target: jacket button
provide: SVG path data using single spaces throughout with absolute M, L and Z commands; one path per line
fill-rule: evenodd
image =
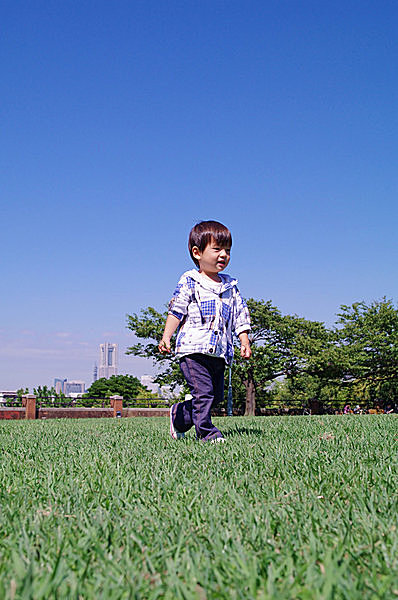
M 214 331 L 214 335 L 218 335 L 218 331 Z
M 209 353 L 213 353 L 214 351 L 213 347 L 212 349 L 211 347 L 209 350 Z

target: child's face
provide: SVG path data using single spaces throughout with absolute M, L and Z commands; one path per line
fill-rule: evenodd
M 200 272 L 201 271 L 208 275 L 216 275 L 227 267 L 230 260 L 230 247 L 220 247 L 213 239 L 205 248 L 202 253 L 197 247 L 192 248 L 192 253 L 199 263 Z

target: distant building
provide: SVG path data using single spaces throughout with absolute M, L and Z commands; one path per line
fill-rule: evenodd
M 71 397 L 75 395 L 85 394 L 85 383 L 82 381 L 78 381 L 74 380 L 68 381 L 67 379 L 63 379 L 56 378 L 54 381 L 54 387 L 57 394 L 63 394 L 66 396 Z
M 107 379 L 114 375 L 118 375 L 118 345 L 114 343 L 105 343 L 100 345 L 100 359 L 99 374 L 99 378 L 105 378 Z
M 57 394 L 61 394 L 61 393 L 65 394 L 65 384 L 67 381 L 67 379 L 54 378 L 54 388 Z
M 94 382 L 97 381 L 98 377 L 98 369 L 97 364 L 94 365 L 93 376 L 93 380 Z
M 16 398 L 18 395 L 18 391 L 14 391 L 4 390 L 5 391 L 0 391 L 0 395 L 5 398 Z
M 84 394 L 85 392 L 85 383 L 82 381 L 66 381 L 65 384 L 64 391 L 65 389 L 64 394 L 69 397 L 73 397 L 77 395 Z
M 7 400 L 13 399 L 16 399 L 18 395 L 18 392 L 16 391 L 11 391 L 3 390 L 5 391 L 0 391 L 0 405 L 5 405 L 3 404 L 7 402 Z

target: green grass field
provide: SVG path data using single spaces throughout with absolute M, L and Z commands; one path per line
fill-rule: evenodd
M 227 438 L 227 444 L 202 444 L 190 433 L 186 440 L 174 441 L 169 437 L 166 418 L 0 422 L 1 455 L 0 474 L 1 511 L 0 522 L 0 599 L 128 599 L 317 599 L 398 598 L 398 526 L 397 477 L 398 419 L 395 415 L 241 418 L 214 419 Z

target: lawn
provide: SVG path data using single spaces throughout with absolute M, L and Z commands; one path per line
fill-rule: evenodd
M 394 415 L 230 418 L 214 419 L 227 438 L 227 444 L 202 444 L 191 433 L 185 440 L 173 441 L 168 434 L 168 422 L 163 418 L 0 422 L 1 461 L 0 466 L 1 513 L 0 518 L 0 598 L 5 599 L 177 599 L 250 599 L 257 600 L 398 598 L 398 507 L 397 496 L 398 418 Z

